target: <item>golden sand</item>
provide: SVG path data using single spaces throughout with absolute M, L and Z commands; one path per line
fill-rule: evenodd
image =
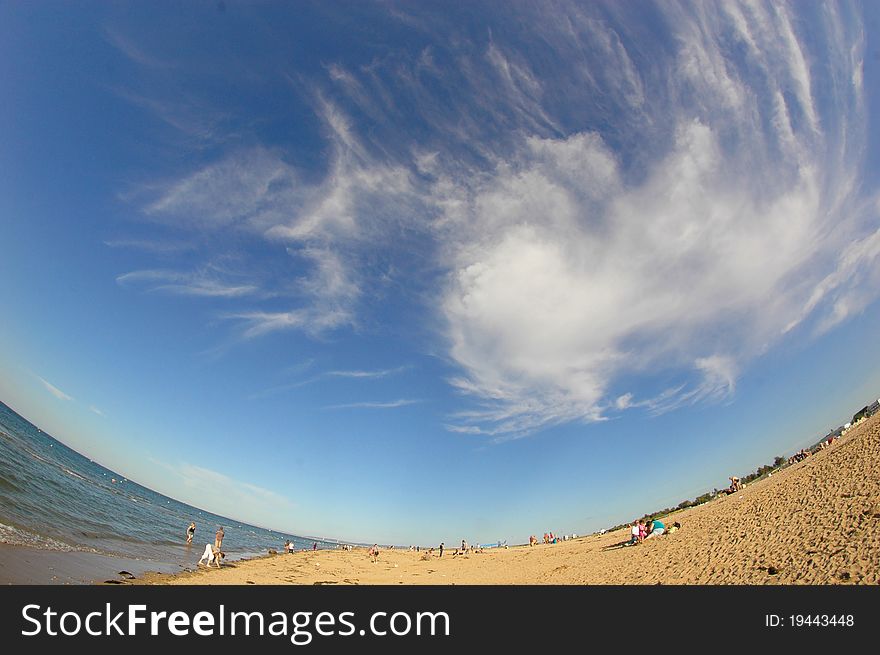
M 561 584 L 875 584 L 880 583 L 880 413 L 852 429 L 830 447 L 734 494 L 668 516 L 664 523 L 681 522 L 681 530 L 632 547 L 616 547 L 629 537 L 627 530 L 581 538 L 552 545 L 522 546 L 454 556 L 452 550 L 423 559 L 424 553 L 385 549 L 374 564 L 365 550 L 304 552 L 278 555 L 227 564 L 220 569 L 205 569 L 173 575 L 147 574 L 137 584 L 350 584 L 373 585 L 416 584 L 526 585 Z

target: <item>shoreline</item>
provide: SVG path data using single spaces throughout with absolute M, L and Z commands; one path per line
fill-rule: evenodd
M 152 573 L 175 574 L 182 568 L 177 564 L 136 559 L 84 551 L 67 551 L 49 550 L 20 545 L 0 544 L 0 580 L 7 585 L 76 585 L 101 584 L 122 584 L 130 577 L 119 572 L 126 572 L 134 576 L 142 576 Z
M 619 546 L 630 537 L 627 528 L 546 545 L 486 549 L 483 553 L 456 554 L 448 549 L 442 558 L 404 550 L 382 550 L 378 562 L 372 563 L 365 548 L 270 555 L 230 563 L 222 567 L 175 573 L 146 573 L 129 583 L 166 585 L 327 584 L 377 585 L 467 585 L 776 584 L 880 584 L 880 413 L 856 427 L 829 448 L 752 483 L 739 492 L 666 515 L 664 522 L 680 521 L 682 529 L 632 547 Z
M 79 585 L 102 584 L 127 584 L 133 579 L 153 575 L 177 575 L 196 570 L 196 563 L 189 566 L 180 562 L 133 558 L 120 555 L 77 550 L 65 551 L 46 549 L 23 545 L 0 543 L 0 584 L 11 585 Z M 260 554 L 244 554 L 239 558 L 231 561 L 227 566 L 233 566 L 240 562 L 265 557 Z
M 455 556 L 455 548 L 446 550 L 442 558 L 400 549 L 382 550 L 378 562 L 371 563 L 366 546 L 343 550 L 298 551 L 288 554 L 243 553 L 218 569 L 178 562 L 139 559 L 81 551 L 64 552 L 0 543 L 0 578 L 2 584 L 223 585 L 269 584 L 436 585 L 768 584 L 880 584 L 880 460 L 880 418 L 878 414 L 849 431 L 831 447 L 747 485 L 742 491 L 693 507 L 676 510 L 661 519 L 668 525 L 677 520 L 683 527 L 679 531 L 633 547 L 618 547 L 629 538 L 628 528 L 580 537 L 551 545 L 518 545 Z

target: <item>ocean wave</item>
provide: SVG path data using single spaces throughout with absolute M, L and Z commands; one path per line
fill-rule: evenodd
M 0 523 L 0 543 L 18 546 L 25 546 L 37 548 L 45 550 L 51 550 L 63 552 L 89 552 L 101 554 L 97 549 L 72 545 L 47 536 L 37 534 L 28 530 Z
M 152 536 L 147 539 L 132 533 L 121 534 L 103 531 L 78 530 L 78 536 L 86 540 L 106 542 L 114 552 L 118 548 L 115 544 L 121 544 L 130 547 L 151 547 L 166 546 L 179 547 L 184 541 Z
M 70 470 L 71 469 L 64 468 L 65 472 L 70 475 L 86 482 L 91 483 L 91 480 Z
M 22 490 L 11 478 L 7 477 L 0 473 L 0 491 L 4 491 L 2 490 L 17 492 Z
M 34 459 L 47 464 L 52 464 L 48 460 L 44 458 L 31 449 L 26 447 L 22 447 L 22 450 Z

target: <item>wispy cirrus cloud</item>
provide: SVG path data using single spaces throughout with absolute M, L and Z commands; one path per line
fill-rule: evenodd
M 459 30 L 454 40 L 434 31 L 439 23 L 395 11 L 430 44 L 413 51 L 321 66 L 325 79 L 303 84 L 324 130 L 326 149 L 321 176 L 306 175 L 276 148 L 236 148 L 165 186 L 143 210 L 153 220 L 210 233 L 244 234 L 285 249 L 292 267 L 288 280 L 297 300 L 288 307 L 251 307 L 228 313 L 246 340 L 286 330 L 318 336 L 329 330 L 356 328 L 394 269 L 411 302 L 421 303 L 426 330 L 441 335 L 449 363 L 458 371 L 448 381 L 471 407 L 452 416 L 450 430 L 505 440 L 564 422 L 605 420 L 612 413 L 640 409 L 655 413 L 732 397 L 738 377 L 757 356 L 804 322 L 821 331 L 831 328 L 877 297 L 877 211 L 860 186 L 867 125 L 862 72 L 865 43 L 861 18 L 846 6 L 817 9 L 815 34 L 805 35 L 790 6 L 777 3 L 663 4 L 653 19 L 662 37 L 648 42 L 639 37 L 645 18 L 628 5 L 591 6 L 561 2 L 552 14 L 521 4 L 493 23 L 506 29 Z
M 127 58 L 138 65 L 156 69 L 165 69 L 173 67 L 171 62 L 161 59 L 148 51 L 132 37 L 126 34 L 123 30 L 107 25 L 103 31 L 106 40 Z
M 34 374 L 43 386 L 46 391 L 47 391 L 57 399 L 67 401 L 72 401 L 75 399 L 38 375 Z
M 60 400 L 71 402 L 76 402 L 74 397 L 63 391 L 40 376 L 34 373 L 31 373 L 40 383 L 46 391 L 50 393 L 54 397 Z M 106 417 L 103 411 L 93 405 L 89 405 L 88 408 L 89 411 L 102 417 Z
M 144 208 L 145 214 L 155 220 L 173 224 L 184 230 L 208 230 L 227 229 L 234 226 L 259 226 L 264 223 L 278 220 L 287 213 L 287 208 L 300 199 L 295 170 L 283 161 L 279 153 L 261 147 L 232 151 L 217 162 L 208 164 L 179 180 L 173 180 L 161 187 L 157 197 Z
M 264 239 L 266 248 L 280 248 L 289 256 L 289 279 L 275 281 L 278 294 L 298 297 L 298 306 L 285 311 L 253 309 L 230 314 L 226 317 L 243 322 L 242 337 L 247 339 L 284 330 L 299 330 L 314 335 L 354 323 L 363 290 L 360 253 L 375 247 L 388 236 L 388 226 L 398 225 L 404 212 L 413 208 L 402 199 L 412 197 L 409 171 L 403 166 L 382 164 L 367 156 L 362 143 L 352 133 L 347 119 L 332 103 L 319 99 L 318 106 L 334 149 L 327 177 L 316 183 L 304 184 L 295 168 L 283 160 L 279 153 L 258 147 L 235 152 L 168 186 L 144 209 L 147 215 L 157 220 L 174 222 L 184 229 L 211 232 L 231 229 Z M 192 283 L 168 289 L 204 296 L 216 290 L 214 286 Z M 235 286 L 216 289 L 241 296 L 246 289 Z M 156 274 L 148 271 L 142 278 Z
M 122 248 L 140 250 L 145 252 L 163 255 L 171 255 L 178 254 L 194 250 L 195 246 L 192 244 L 184 242 L 175 242 L 147 239 L 118 238 L 105 240 L 104 244 L 111 248 Z
M 816 284 L 801 311 L 792 321 L 785 326 L 783 332 L 787 332 L 796 327 L 824 301 L 830 301 L 832 308 L 816 326 L 816 331 L 821 334 L 829 330 L 869 304 L 873 295 L 870 291 L 866 293 L 865 289 L 877 289 L 880 284 L 880 228 L 872 234 L 854 243 L 840 255 L 835 269 Z
M 328 377 L 353 378 L 357 379 L 370 378 L 382 378 L 398 374 L 405 371 L 411 367 L 405 366 L 401 366 L 395 368 L 387 369 L 365 370 L 336 370 L 327 372 L 321 375 Z
M 255 311 L 225 314 L 222 318 L 239 322 L 244 326 L 240 336 L 245 339 L 251 339 L 267 335 L 275 332 L 291 330 L 301 330 L 317 336 L 324 332 L 346 325 L 350 325 L 353 320 L 351 312 L 344 307 L 321 307 L 316 309 L 308 308 L 277 312 Z
M 168 471 L 188 489 L 192 490 L 194 496 L 203 499 L 198 506 L 222 515 L 240 515 L 243 508 L 247 508 L 254 515 L 271 518 L 276 512 L 294 507 L 294 502 L 287 493 L 282 494 L 255 484 L 239 480 L 224 473 L 186 462 L 172 464 L 151 458 L 151 462 Z
M 316 374 L 306 379 L 275 386 L 253 394 L 247 397 L 251 400 L 257 399 L 301 388 L 307 385 L 313 384 L 323 380 L 334 379 L 369 380 L 375 380 L 397 375 L 411 368 L 410 366 L 401 366 L 396 368 L 386 369 L 364 370 L 334 370 Z M 288 368 L 288 372 L 302 372 L 313 366 L 315 361 L 311 360 L 303 364 Z
M 668 8 L 675 46 L 663 79 L 643 78 L 640 112 L 661 116 L 675 127 L 666 150 L 640 162 L 641 175 L 632 177 L 624 151 L 615 150 L 602 132 L 580 132 L 560 138 L 526 137 L 513 154 L 467 184 L 437 164 L 441 202 L 447 202 L 442 237 L 451 271 L 441 304 L 452 359 L 466 374 L 450 382 L 465 395 L 479 399 L 480 409 L 456 414 L 455 431 L 490 435 L 500 440 L 526 435 L 543 426 L 578 420 L 599 421 L 610 412 L 642 407 L 654 413 L 731 396 L 741 369 L 775 340 L 794 317 L 818 311 L 823 288 L 837 286 L 837 276 L 855 283 L 854 267 L 870 268 L 875 258 L 873 238 L 864 239 L 866 215 L 853 193 L 864 146 L 845 137 L 849 147 L 841 152 L 839 136 L 864 130 L 864 109 L 851 85 L 853 67 L 861 58 L 843 44 L 834 49 L 833 74 L 846 83 L 820 105 L 813 93 L 815 71 L 806 66 L 806 41 L 798 39 L 788 10 L 778 5 L 738 14 L 737 33 L 752 44 L 744 60 L 724 42 L 730 25 L 724 10 L 705 6 L 693 13 Z M 686 382 L 641 399 L 621 385 L 638 378 L 642 388 L 655 370 L 677 371 Z M 856 301 L 844 296 L 821 326 L 877 295 L 868 292 Z M 851 252 L 824 281 L 819 271 L 833 265 L 842 250 Z M 656 95 L 658 82 L 673 95 Z
M 230 284 L 217 279 L 216 275 L 208 272 L 183 272 L 168 270 L 141 270 L 127 273 L 117 276 L 116 281 L 120 286 L 138 285 L 150 291 L 192 296 L 219 297 L 233 298 L 258 294 L 260 290 L 258 286 L 251 284 Z
M 391 401 L 366 401 L 342 404 L 330 405 L 322 408 L 326 410 L 351 409 L 392 409 L 420 403 L 424 401 L 417 399 L 398 399 Z
M 222 128 L 233 119 L 229 114 L 188 96 L 186 92 L 178 92 L 171 98 L 162 99 L 125 89 L 117 89 L 116 94 L 130 103 L 146 110 L 165 124 L 187 138 L 194 147 L 201 148 L 219 144 L 229 138 L 228 132 Z

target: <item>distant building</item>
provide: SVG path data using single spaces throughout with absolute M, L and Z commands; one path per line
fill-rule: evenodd
M 880 398 L 878 400 L 869 405 L 866 405 L 853 416 L 851 424 L 855 424 L 862 420 L 871 416 L 880 410 Z

